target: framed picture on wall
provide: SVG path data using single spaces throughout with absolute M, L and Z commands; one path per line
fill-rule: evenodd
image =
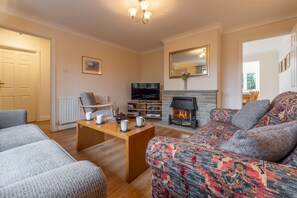
M 285 57 L 282 62 L 283 67 L 283 71 L 286 71 L 287 69 L 287 65 Z
M 290 53 L 288 53 L 288 55 L 286 57 L 286 62 L 287 68 L 290 68 Z
M 101 75 L 102 73 L 102 61 L 103 60 L 94 58 L 83 56 L 82 57 L 82 73 L 87 74 Z
M 284 67 L 283 62 L 282 60 L 279 64 L 280 64 L 280 72 L 283 72 L 284 71 Z

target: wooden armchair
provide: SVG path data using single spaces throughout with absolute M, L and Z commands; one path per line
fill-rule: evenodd
M 114 109 L 115 103 L 109 102 L 109 98 L 108 96 L 102 97 L 97 97 L 97 101 L 96 99 L 93 93 L 94 92 L 84 92 L 82 93 L 81 93 L 79 98 L 78 99 L 79 104 L 83 118 L 85 118 L 86 112 L 92 112 L 95 116 L 101 114 L 106 115 L 104 116 L 109 116 L 113 117 L 114 115 Z

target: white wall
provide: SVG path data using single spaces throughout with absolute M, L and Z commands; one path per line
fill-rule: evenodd
M 241 82 L 242 78 L 242 46 L 243 42 L 271 37 L 280 35 L 289 34 L 294 26 L 297 22 L 297 18 L 293 18 L 291 19 L 272 23 L 244 30 L 223 35 L 222 38 L 222 106 L 226 108 L 241 108 L 242 104 Z
M 220 108 L 221 102 L 220 98 L 221 92 L 221 60 L 220 53 L 221 47 L 220 49 L 221 38 L 220 34 L 218 30 L 213 30 L 201 33 L 183 38 L 166 41 L 164 43 L 164 90 L 183 90 L 183 80 L 180 78 L 169 79 L 169 53 L 171 52 L 197 47 L 209 45 L 209 76 L 204 76 L 190 77 L 188 80 L 188 90 L 219 90 L 218 95 L 218 105 Z
M 265 52 L 254 54 L 245 55 L 243 58 L 243 62 L 250 61 L 259 61 L 260 63 L 260 92 L 259 99 L 268 99 L 273 100 L 273 99 L 279 92 L 279 79 L 278 81 L 279 76 L 278 63 L 278 52 L 276 51 L 271 51 L 269 52 Z
M 21 34 L 3 29 L 0 28 L 0 45 L 5 48 L 14 48 L 22 50 L 28 49 L 34 51 L 38 52 L 39 56 L 36 70 L 37 69 L 39 75 L 37 77 L 37 102 L 38 100 L 37 109 L 37 120 L 39 121 L 50 120 L 50 41 L 46 39 L 39 38 L 30 36 L 29 35 Z

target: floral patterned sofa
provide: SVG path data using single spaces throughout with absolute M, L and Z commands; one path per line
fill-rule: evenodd
M 218 147 L 227 141 L 239 129 L 230 123 L 231 118 L 239 110 L 223 109 L 214 109 L 211 113 L 211 122 L 206 125 L 202 128 L 197 129 L 196 133 L 184 140 L 167 137 L 155 137 L 149 143 L 146 155 L 146 159 L 151 169 L 152 177 L 152 196 L 155 197 L 297 197 L 297 148 L 284 160 L 278 163 L 275 163 L 248 157 L 226 151 L 219 150 Z M 293 92 L 286 92 L 277 96 L 270 104 L 270 109 L 260 120 L 254 127 L 261 127 L 269 125 L 275 125 L 296 120 L 297 116 L 297 93 Z

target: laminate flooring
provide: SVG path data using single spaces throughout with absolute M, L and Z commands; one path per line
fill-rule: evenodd
M 76 149 L 76 133 L 75 128 L 65 130 L 57 132 L 50 132 L 50 124 L 48 120 L 43 122 L 39 122 L 35 123 L 46 133 L 46 135 L 57 142 L 69 153 L 77 160 L 88 160 L 92 162 L 102 169 L 107 178 L 107 189 L 108 197 L 113 198 L 117 198 L 121 197 L 126 198 L 142 198 L 151 197 L 151 174 L 149 168 L 130 183 L 126 183 L 125 178 L 125 142 L 122 140 L 108 136 L 106 137 L 106 141 L 102 143 L 78 152 Z M 192 134 L 184 131 L 176 130 L 163 127 L 159 126 L 155 126 L 155 136 L 167 136 L 182 139 L 187 137 Z M 157 121 L 150 121 L 150 124 L 152 124 Z

